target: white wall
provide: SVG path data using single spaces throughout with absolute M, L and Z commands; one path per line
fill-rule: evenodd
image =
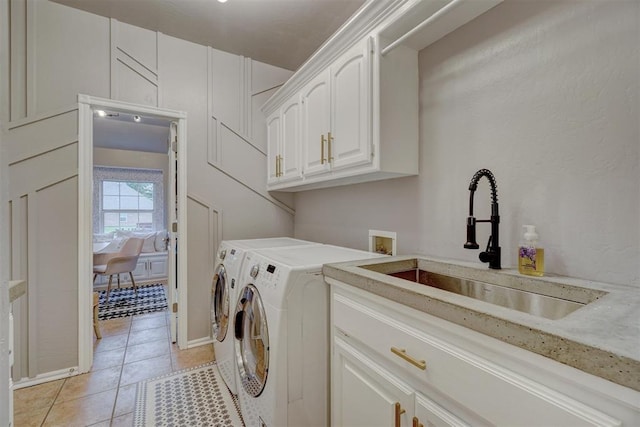
M 11 51 L 11 62 L 5 61 L 0 74 L 2 88 L 8 88 L 1 119 L 9 128 L 1 142 L 6 154 L 2 159 L 3 172 L 7 168 L 8 194 L 2 198 L 2 209 L 10 208 L 10 236 L 10 273 L 12 279 L 28 278 L 29 295 L 17 309 L 17 331 L 20 348 L 14 374 L 15 379 L 45 375 L 66 375 L 69 368 L 77 365 L 77 313 L 59 308 L 77 306 L 77 253 L 78 93 L 185 111 L 188 118 L 188 164 L 189 232 L 195 234 L 189 241 L 188 253 L 198 254 L 198 264 L 190 263 L 188 284 L 189 308 L 195 314 L 189 317 L 188 339 L 196 343 L 206 341 L 210 337 L 209 301 L 215 251 L 221 238 L 261 237 L 293 234 L 292 195 L 276 199 L 266 192 L 265 183 L 255 180 L 266 161 L 259 114 L 253 104 L 268 90 L 283 83 L 292 72 L 111 20 L 47 1 L 11 0 L 11 37 L 2 37 L 2 48 Z M 63 220 L 55 228 L 51 223 L 53 213 Z M 6 2 L 2 2 L 3 16 L 9 16 Z M 44 304 L 54 296 L 57 304 Z
M 9 331 L 9 300 L 8 296 L 9 244 L 8 239 L 0 239 L 0 423 L 7 423 L 10 418 L 9 400 L 10 396 L 9 387 L 10 374 L 8 349 Z M 5 82 L 0 81 L 0 201 L 8 200 L 7 171 L 5 164 L 4 142 L 6 129 L 6 117 L 8 117 L 8 91 Z M 0 206 L 0 235 L 9 236 L 8 217 L 8 206 L 4 202 Z M 6 44 L 0 44 L 0 69 L 5 69 L 8 62 L 8 53 Z M 6 18 L 0 18 L 0 40 L 6 38 L 7 32 Z M 6 16 L 5 7 L 0 5 L 0 16 Z
M 9 387 L 10 375 L 8 347 L 9 333 L 9 300 L 8 296 L 9 262 L 9 255 L 10 247 L 8 239 L 4 238 L 0 240 L 0 424 L 7 424 L 10 417 L 9 399 L 10 395 Z M 8 82 L 4 79 L 0 79 L 0 215 L 0 235 L 9 236 L 8 206 L 3 202 L 8 199 L 8 185 L 5 148 L 6 128 L 9 115 L 9 109 Z M 0 4 L 0 70 L 7 70 L 9 53 L 7 44 L 1 41 L 7 39 L 9 34 L 7 1 Z
M 347 187 L 296 193 L 295 237 L 324 241 L 365 249 L 368 228 L 398 231 L 398 253 L 416 253 L 477 262 L 478 251 L 464 250 L 470 179 L 479 168 L 491 169 L 497 178 L 501 218 L 500 228 L 504 267 L 516 266 L 516 251 L 523 224 L 536 224 L 546 251 L 547 272 L 595 280 L 640 286 L 640 128 L 638 124 L 640 88 L 640 3 L 633 1 L 571 1 L 537 2 L 508 0 L 420 52 L 420 176 Z M 489 185 L 483 178 L 476 193 L 475 213 L 478 219 L 489 218 Z M 478 242 L 483 248 L 489 235 L 489 224 L 478 224 Z

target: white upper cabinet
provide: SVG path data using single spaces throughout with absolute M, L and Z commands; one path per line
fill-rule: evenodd
M 286 181 L 295 180 L 300 177 L 300 141 L 301 105 L 299 95 L 295 95 L 283 105 L 281 112 L 282 128 L 281 139 L 280 181 Z
M 330 118 L 329 101 L 330 92 L 329 87 L 329 72 L 326 70 L 313 79 L 303 88 L 301 93 L 302 97 L 303 109 L 302 139 L 301 143 L 303 150 L 303 156 L 304 160 L 303 165 L 304 175 L 309 176 L 329 171 L 329 163 L 327 159 L 327 136 L 329 129 Z
M 310 81 L 301 91 L 303 107 L 302 142 L 304 162 L 303 171 L 304 176 L 308 177 L 351 166 L 371 163 L 370 146 L 371 112 L 370 108 L 371 88 L 371 65 L 369 59 L 369 38 L 345 53 L 326 70 Z
M 371 89 L 370 38 L 367 38 L 339 58 L 330 68 L 331 77 L 330 132 L 327 136 L 327 157 L 332 168 L 337 169 L 371 162 L 370 150 L 371 142 Z
M 301 104 L 299 95 L 296 95 L 283 104 L 281 108 L 267 118 L 268 176 L 267 182 L 268 186 L 276 185 L 301 179 L 300 170 L 300 146 Z
M 268 161 L 267 169 L 268 177 L 267 184 L 271 185 L 278 182 L 279 174 L 280 144 L 281 121 L 280 110 L 276 110 L 272 115 L 267 118 L 267 139 Z
M 364 182 L 418 174 L 418 117 L 419 101 L 418 51 L 494 6 L 502 0 L 380 0 L 367 3 L 316 52 L 261 108 L 269 119 L 268 190 L 298 191 Z M 298 138 L 292 137 L 295 133 L 293 123 L 285 131 L 283 110 L 292 97 L 299 97 L 301 105 L 296 111 L 299 118 Z M 280 115 L 281 143 L 270 142 L 276 135 L 274 117 Z M 297 114 L 291 113 L 289 121 Z

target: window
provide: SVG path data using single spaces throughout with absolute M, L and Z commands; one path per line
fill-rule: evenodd
M 164 221 L 162 171 L 142 169 L 134 169 L 95 167 L 94 172 L 94 233 L 109 233 L 116 230 L 152 231 L 165 228 Z
M 116 181 L 105 180 L 102 183 L 102 213 L 103 233 L 107 233 L 118 229 L 125 230 L 144 230 L 152 231 L 154 228 L 153 223 L 154 197 L 154 182 L 148 182 Z

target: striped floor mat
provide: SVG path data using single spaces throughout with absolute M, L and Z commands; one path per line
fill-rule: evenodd
M 147 285 L 138 286 L 138 292 L 137 296 L 132 288 L 111 289 L 108 303 L 106 300 L 106 290 L 99 291 L 99 311 L 98 316 L 100 320 L 104 320 L 153 312 L 167 309 L 167 301 L 163 284 L 151 284 Z

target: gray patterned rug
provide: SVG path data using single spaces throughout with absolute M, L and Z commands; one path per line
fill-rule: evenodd
M 169 374 L 142 382 L 138 384 L 134 420 L 134 427 L 215 426 L 244 427 L 238 408 L 237 403 L 219 376 L 214 362 L 213 363 Z
M 119 288 L 111 289 L 108 303 L 106 300 L 106 290 L 99 291 L 99 319 L 104 320 L 153 312 L 167 309 L 167 302 L 164 287 L 162 283 L 151 284 L 138 286 L 137 296 L 133 288 Z

